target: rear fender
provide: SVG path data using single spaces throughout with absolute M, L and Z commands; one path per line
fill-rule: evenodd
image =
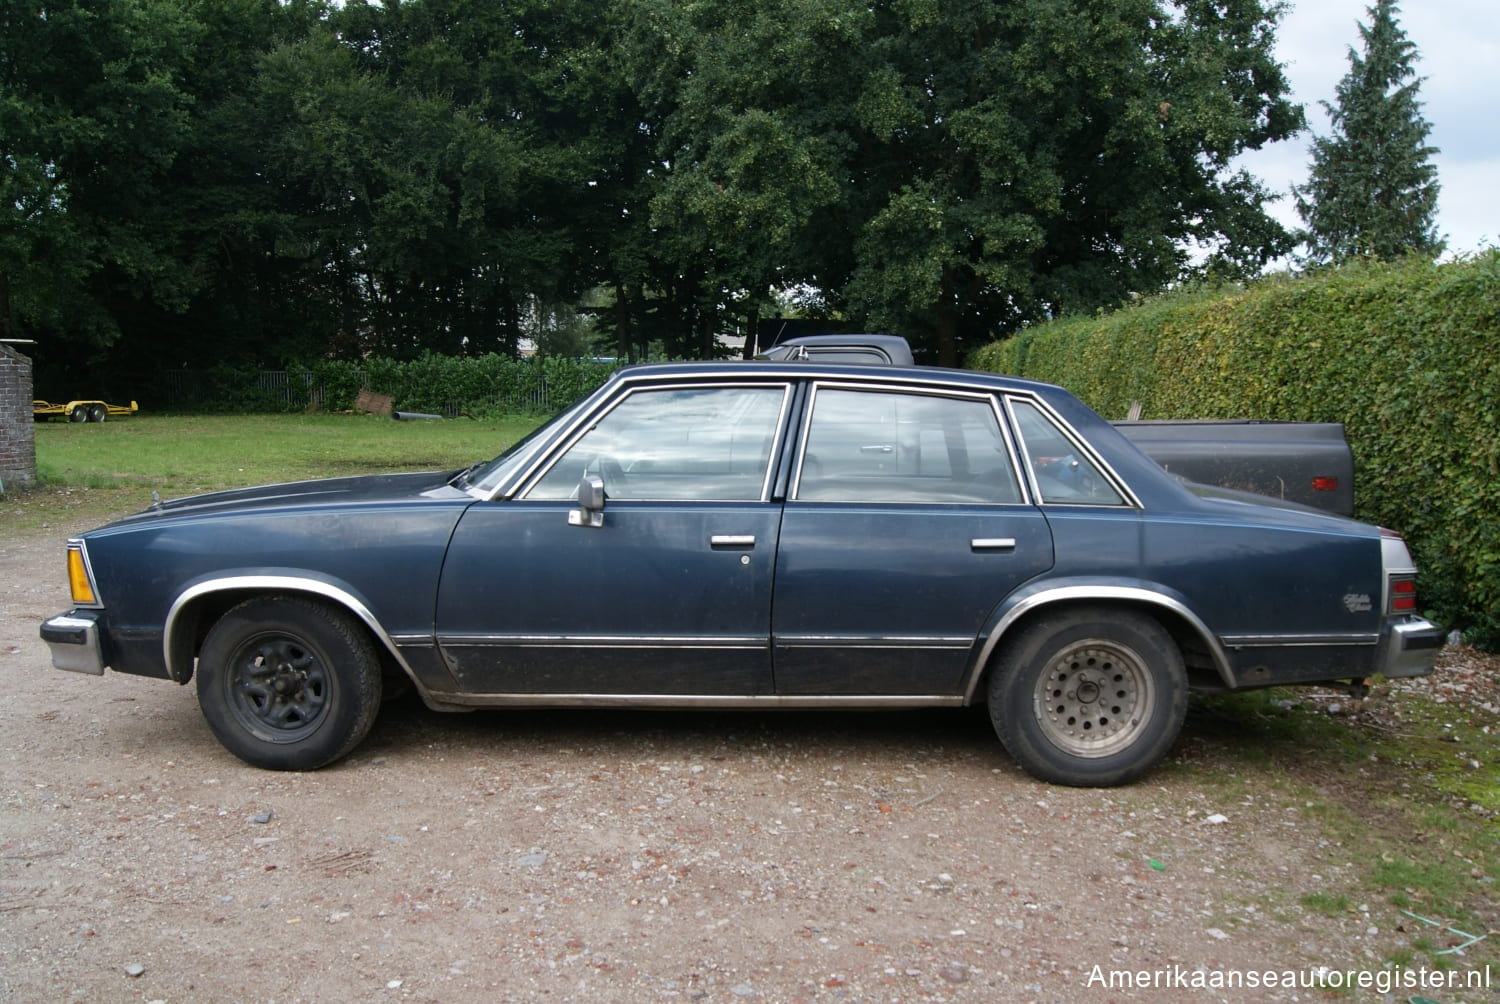
M 1191 609 L 1183 597 L 1164 587 L 1148 582 L 1109 579 L 1099 580 L 1052 581 L 1029 590 L 1021 590 L 1006 599 L 991 616 L 983 641 L 969 670 L 963 703 L 970 706 L 981 694 L 981 685 L 992 658 L 1000 643 L 1012 629 L 1036 612 L 1064 604 L 1121 605 L 1144 610 L 1157 616 L 1169 629 L 1178 628 L 1200 643 L 1210 656 L 1214 670 L 1226 688 L 1235 687 L 1235 678 L 1228 655 L 1219 639 Z

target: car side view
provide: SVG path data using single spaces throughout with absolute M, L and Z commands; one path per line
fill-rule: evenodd
M 112 670 L 195 685 L 205 721 L 230 752 L 261 768 L 310 770 L 348 754 L 372 727 L 385 688 L 400 680 L 435 709 L 554 707 L 805 708 L 986 707 L 1002 744 L 1032 776 L 1064 785 L 1116 785 L 1141 776 L 1169 751 L 1183 723 L 1189 691 L 1309 684 L 1360 686 L 1370 677 L 1429 673 L 1443 632 L 1418 615 L 1414 566 L 1397 534 L 1303 507 L 1176 480 L 1071 394 L 1054 386 L 982 373 L 802 360 L 632 366 L 497 458 L 460 471 L 346 478 L 223 492 L 160 503 L 68 542 L 73 608 L 41 625 L 57 667 L 92 674 Z

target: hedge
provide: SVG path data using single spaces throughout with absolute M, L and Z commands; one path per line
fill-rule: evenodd
M 1152 299 L 1101 317 L 1061 320 L 984 347 L 970 360 L 970 366 L 1049 381 L 1068 387 L 1106 417 L 1124 418 L 1132 401 L 1141 401 L 1145 418 L 1243 418 L 1343 422 L 1354 455 L 1356 517 L 1403 532 L 1421 569 L 1420 594 L 1435 618 L 1492 651 L 1500 647 L 1500 250 L 1493 249 L 1444 265 L 1424 261 L 1350 266 L 1300 277 L 1277 277 L 1227 292 L 1195 291 Z
M 140 396 L 157 407 L 190 408 L 196 411 L 261 412 L 352 409 L 361 389 L 390 395 L 397 410 L 447 415 L 558 411 L 600 385 L 617 365 L 613 362 L 555 357 L 518 359 L 494 354 L 461 358 L 428 354 L 410 361 L 375 358 L 358 361 L 322 361 L 281 371 L 264 371 L 254 367 L 221 366 L 203 371 L 164 371 L 150 380 L 156 401 L 146 392 Z
M 351 409 L 361 388 L 390 395 L 398 410 L 454 415 L 462 413 L 477 414 L 494 411 L 559 410 L 603 383 L 616 366 L 611 362 L 552 357 L 518 359 L 494 354 L 460 358 L 428 353 L 410 362 L 373 358 L 358 363 L 322 362 L 306 368 L 323 391 L 322 407 L 331 410 Z

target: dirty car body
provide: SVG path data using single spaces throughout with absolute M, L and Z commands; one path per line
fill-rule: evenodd
M 985 705 L 1004 745 L 1032 775 L 1062 784 L 1115 785 L 1137 777 L 1167 753 L 1184 719 L 1188 689 L 1229 690 L 1285 684 L 1348 683 L 1429 672 L 1442 632 L 1416 614 L 1415 570 L 1397 534 L 1316 511 L 1177 481 L 1069 393 L 1051 385 L 964 371 L 775 361 L 631 367 L 497 459 L 463 471 L 335 479 L 212 494 L 162 503 L 69 541 L 74 608 L 41 626 L 59 668 L 194 681 L 206 721 L 229 750 L 266 768 L 311 769 L 346 755 L 371 727 L 383 688 L 407 680 L 431 708 L 614 706 L 721 708 L 880 708 Z

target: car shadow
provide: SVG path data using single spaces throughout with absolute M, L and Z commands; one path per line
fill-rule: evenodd
M 824 756 L 982 759 L 991 767 L 1010 763 L 992 730 L 984 709 L 854 710 L 548 709 L 486 709 L 457 714 L 431 711 L 413 694 L 386 703 L 370 735 L 353 756 L 365 758 L 403 755 L 410 751 L 440 746 L 450 754 L 468 751 L 475 754 L 533 753 L 539 748 L 563 748 L 605 756 L 655 755 L 687 758 L 788 749 Z

